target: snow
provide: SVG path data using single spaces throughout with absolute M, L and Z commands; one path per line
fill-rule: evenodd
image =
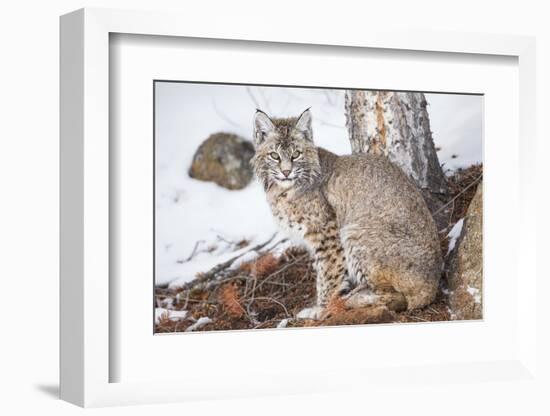
M 209 230 L 205 230 L 206 240 L 211 242 L 206 246 L 207 250 L 201 252 L 197 250 L 195 256 L 189 261 L 176 260 L 175 265 L 172 264 L 173 269 L 183 277 L 172 278 L 169 284 L 169 288 L 176 288 L 182 286 L 198 273 L 207 271 L 219 264 L 227 261 L 234 257 L 241 256 L 232 265 L 233 268 L 238 267 L 245 260 L 251 261 L 259 255 L 256 251 L 251 251 L 251 244 L 246 245 L 244 248 L 236 249 L 234 245 L 219 239 L 217 234 Z M 263 232 L 258 232 L 258 236 L 264 236 Z M 266 236 L 263 240 L 267 240 L 270 236 Z M 252 242 L 255 239 L 251 238 Z
M 168 316 L 169 312 L 169 310 L 164 308 L 155 308 L 155 324 L 157 324 L 159 323 L 162 316 L 164 315 Z
M 464 218 L 463 218 L 456 222 L 455 224 L 448 234 L 449 242 L 447 255 L 454 249 L 458 238 L 460 237 L 462 231 L 464 220 Z
M 481 302 L 481 294 L 480 290 L 474 287 L 468 286 L 466 290 L 473 298 L 474 299 L 474 303 L 480 304 Z
M 156 163 L 155 200 L 155 285 L 180 286 L 194 278 L 197 273 L 206 271 L 218 264 L 270 238 L 277 230 L 260 185 L 255 181 L 243 190 L 229 191 L 215 184 L 191 179 L 187 172 L 196 149 L 210 134 L 221 131 L 236 133 L 250 140 L 254 110 L 258 107 L 274 116 L 295 116 L 310 106 L 313 114 L 313 130 L 316 144 L 338 154 L 349 154 L 350 150 L 345 123 L 343 90 L 261 87 L 160 82 L 155 84 L 156 143 L 155 150 Z M 481 160 L 481 98 L 469 96 L 426 94 L 435 142 L 441 146 L 440 161 L 448 167 L 463 167 Z M 276 247 L 279 253 L 291 242 Z M 238 246 L 244 239 L 250 244 L 245 247 Z M 257 254 L 252 253 L 247 258 L 252 261 Z M 452 153 L 459 156 L 455 159 L 451 158 Z
M 286 328 L 288 324 L 289 321 L 286 317 L 285 319 L 282 319 L 277 326 L 277 328 Z
M 195 331 L 208 324 L 212 322 L 212 321 L 213 320 L 208 317 L 200 317 L 195 323 L 190 326 L 184 331 L 189 332 Z
M 451 308 L 447 306 L 447 310 L 450 316 L 450 320 L 456 320 L 457 316 L 451 309 Z
M 177 311 L 164 308 L 155 308 L 155 323 L 157 324 L 159 323 L 162 316 L 166 316 L 169 320 L 175 321 L 185 319 L 188 313 L 187 311 Z
M 163 307 L 167 309 L 173 309 L 174 298 L 168 297 L 166 298 L 165 298 L 160 301 L 159 300 L 160 307 Z

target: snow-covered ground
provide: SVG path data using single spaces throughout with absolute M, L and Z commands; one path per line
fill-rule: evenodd
M 180 285 L 194 278 L 196 274 L 249 249 L 241 246 L 244 239 L 251 245 L 266 241 L 276 230 L 261 187 L 255 182 L 241 191 L 229 191 L 214 184 L 190 179 L 187 173 L 195 150 L 210 134 L 221 131 L 232 132 L 250 139 L 254 110 L 259 108 L 274 116 L 294 116 L 310 106 L 314 117 L 313 126 L 316 144 L 339 154 L 350 153 L 350 147 L 345 126 L 344 105 L 344 94 L 342 90 L 336 90 L 173 83 L 156 83 L 155 105 L 156 119 L 156 267 L 155 276 L 156 284 Z M 440 94 L 426 94 L 435 144 L 441 148 L 439 156 L 446 169 L 465 167 L 482 160 L 482 98 L 478 96 L 467 96 Z
M 464 222 L 464 218 L 461 218 L 460 220 L 456 222 L 450 231 L 447 236 L 449 239 L 447 255 L 449 255 L 451 252 L 455 247 L 457 241 L 461 234 Z

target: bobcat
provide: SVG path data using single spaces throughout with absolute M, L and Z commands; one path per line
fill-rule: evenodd
M 313 257 L 316 274 L 316 303 L 314 316 L 318 317 L 333 296 L 343 296 L 349 308 L 372 305 L 388 307 L 393 310 L 413 309 L 427 305 L 434 300 L 442 270 L 442 259 L 436 226 L 422 196 L 403 171 L 382 155 L 362 154 L 339 156 L 314 145 L 311 113 L 309 109 L 296 118 L 272 119 L 265 113 L 257 109 L 254 119 L 254 142 L 256 153 L 252 161 L 255 173 L 263 185 L 273 216 L 282 229 L 304 241 Z

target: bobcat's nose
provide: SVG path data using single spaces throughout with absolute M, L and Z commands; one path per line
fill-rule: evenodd
M 291 171 L 292 170 L 282 170 L 283 175 L 286 177 L 288 177 L 290 175 Z

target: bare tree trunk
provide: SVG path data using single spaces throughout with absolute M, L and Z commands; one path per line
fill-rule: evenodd
M 426 100 L 423 93 L 353 90 L 347 90 L 345 97 L 346 123 L 353 153 L 376 153 L 385 155 L 396 164 L 415 182 L 422 192 L 430 209 L 433 213 L 440 208 L 448 190 L 446 180 L 438 159 L 431 132 Z M 444 218 L 436 218 L 437 225 L 443 225 Z

